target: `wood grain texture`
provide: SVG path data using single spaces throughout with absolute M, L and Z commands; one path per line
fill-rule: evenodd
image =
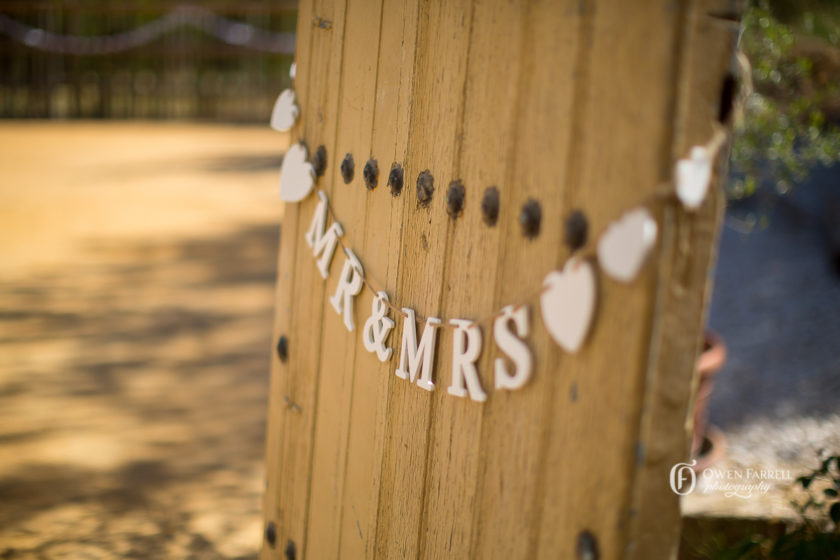
M 592 235 L 669 183 L 675 160 L 711 135 L 719 88 L 733 45 L 731 35 L 706 15 L 720 0 L 625 2 L 463 0 L 436 2 L 429 0 L 322 0 L 300 6 L 297 86 L 303 112 L 302 134 L 311 151 L 323 142 L 329 153 L 327 173 L 320 181 L 345 229 L 345 243 L 361 258 L 368 279 L 387 290 L 392 302 L 426 316 L 475 319 L 534 295 L 548 271 L 560 269 L 571 254 L 563 242 L 563 220 L 574 208 L 585 212 Z M 295 542 L 299 558 L 574 558 L 580 533 L 593 534 L 602 558 L 666 558 L 676 545 L 679 527 L 678 501 L 666 483 L 669 466 L 686 456 L 685 424 L 722 199 L 716 192 L 697 214 L 690 214 L 659 198 L 651 207 L 663 233 L 652 258 L 634 284 L 619 284 L 600 274 L 598 310 L 589 338 L 577 355 L 565 354 L 548 335 L 533 297 L 528 342 L 536 360 L 532 381 L 519 391 L 495 391 L 492 362 L 502 355 L 493 343 L 492 321 L 481 324 L 484 343 L 478 366 L 487 403 L 450 396 L 452 329 L 439 329 L 432 393 L 395 376 L 402 333 L 402 316 L 388 341 L 395 354 L 384 365 L 364 349 L 360 336 L 374 295 L 367 290 L 355 299 L 355 332 L 349 333 L 329 303 L 344 257 L 337 251 L 328 280 L 322 281 L 303 238 L 315 207 L 314 197 L 286 209 L 281 247 L 275 335 L 289 333 L 289 363 L 273 363 L 267 459 L 266 520 L 277 524 L 277 545 L 263 547 L 264 558 L 281 557 L 288 540 Z M 539 237 L 526 240 L 517 221 L 527 199 L 539 200 L 543 216 Z M 480 203 L 485 187 L 498 186 L 502 203 L 497 226 L 483 223 Z M 465 211 L 455 219 L 446 213 L 446 192 L 455 179 L 466 188 Z M 427 168 L 434 176 L 436 189 L 428 208 L 419 204 L 415 190 L 417 175 Z M 394 162 L 405 168 L 405 185 L 401 196 L 392 197 L 385 183 Z M 361 169 L 372 156 L 381 171 L 377 189 L 366 190 Z M 348 186 L 342 181 L 338 166 L 347 152 L 354 154 L 356 177 Z M 311 26 L 316 17 L 330 20 L 330 30 Z M 285 406 L 287 396 L 301 409 Z
M 323 303 L 324 322 L 321 328 L 321 350 L 311 479 L 310 504 L 306 545 L 303 552 L 313 558 L 338 558 L 345 476 L 348 459 L 347 445 L 350 426 L 351 399 L 356 375 L 354 365 L 357 352 L 365 351 L 358 338 L 369 308 L 356 314 L 354 333 L 349 333 L 329 301 L 329 296 L 335 293 L 345 256 L 338 248 L 331 274 L 326 282 L 327 296 Z M 333 165 L 328 167 L 328 193 L 331 204 L 349 218 L 342 221 L 347 247 L 366 261 L 365 247 L 358 243 L 364 240 L 367 197 L 363 179 L 363 169 L 370 153 L 375 101 L 381 2 L 369 0 L 348 0 L 344 17 L 344 38 L 341 51 L 340 78 L 329 85 L 339 91 L 335 141 L 329 150 L 333 155 Z M 339 164 L 348 153 L 354 156 L 355 173 L 351 184 L 345 184 L 341 177 Z M 363 298 L 357 298 L 357 305 L 364 305 Z
M 402 306 L 411 307 L 424 316 L 439 314 L 445 279 L 445 262 L 451 223 L 445 209 L 445 193 L 456 169 L 457 155 L 454 148 L 460 129 L 464 105 L 463 92 L 466 81 L 466 56 L 471 18 L 471 2 L 459 0 L 451 2 L 419 2 L 410 128 L 406 158 L 406 191 L 403 196 L 402 234 L 396 292 Z M 392 384 L 391 401 L 386 419 L 385 449 L 382 463 L 377 535 L 377 554 L 384 558 L 420 556 L 428 528 L 424 511 L 429 471 L 431 424 L 436 398 L 445 392 L 445 377 L 439 375 L 446 366 L 446 356 L 440 352 L 445 332 L 438 332 L 436 391 L 428 392 L 405 380 L 398 379 Z M 415 192 L 416 177 L 427 168 L 435 177 L 435 192 L 429 205 L 425 208 L 418 203 Z M 402 331 L 400 320 L 394 343 L 397 352 Z
M 408 199 L 407 185 L 401 197 L 391 196 L 387 181 L 392 164 L 396 163 L 404 167 L 409 134 L 413 67 L 416 33 L 417 5 L 400 1 L 384 0 L 382 4 L 372 137 L 369 147 L 361 147 L 359 154 L 369 149 L 370 157 L 377 157 L 380 173 L 377 189 L 365 194 L 367 201 L 364 230 L 360 238 L 368 277 L 393 297 L 396 291 L 398 258 L 403 232 L 401 217 Z M 340 556 L 348 558 L 373 557 L 377 534 L 379 497 L 381 484 L 380 470 L 385 447 L 386 421 L 393 382 L 398 381 L 393 374 L 394 360 L 381 364 L 377 358 L 360 347 L 355 356 L 355 371 L 346 466 Z M 361 319 L 368 316 L 374 296 L 366 289 L 357 300 Z M 398 331 L 391 331 L 388 341 L 391 348 L 399 343 Z
M 272 393 L 267 456 L 276 465 L 267 478 L 267 503 L 273 505 L 269 519 L 277 526 L 277 551 L 282 551 L 290 541 L 299 552 L 305 546 L 309 511 L 317 395 L 319 386 L 321 335 L 326 290 L 309 248 L 303 241 L 316 205 L 316 197 L 310 197 L 296 205 L 287 206 L 282 229 L 280 267 L 292 261 L 291 269 L 279 270 L 278 307 L 275 334 L 288 333 L 290 359 L 283 365 L 275 356 L 272 369 Z M 334 152 L 339 95 L 334 83 L 342 68 L 344 3 L 326 0 L 300 6 L 297 44 L 302 52 L 297 53 L 298 67 L 295 82 L 301 108 L 301 120 L 297 131 L 312 153 L 319 144 L 325 144 L 331 162 L 327 171 L 337 173 Z M 318 187 L 330 192 L 334 183 L 329 174 L 319 179 Z M 314 18 L 330 21 L 330 28 L 313 27 Z M 263 556 L 273 552 L 265 547 Z M 333 259 L 341 264 L 341 254 Z
M 631 524 L 626 546 L 626 557 L 643 559 L 666 553 L 676 557 L 680 528 L 679 502 L 672 494 L 659 492 L 674 463 L 686 460 L 691 442 L 693 397 L 698 381 L 694 360 L 702 348 L 702 330 L 696 327 L 705 324 L 712 286 L 710 271 L 714 265 L 725 204 L 721 183 L 727 174 L 728 145 L 718 157 L 709 197 L 695 217 L 680 210 L 665 213 L 661 221 L 663 242 L 658 265 L 658 286 L 653 321 L 639 438 L 643 452 L 632 479 Z M 685 156 L 693 145 L 704 143 L 713 133 L 712 123 L 717 119 L 724 75 L 731 70 L 732 51 L 737 43 L 738 25 L 710 15 L 726 13 L 732 8 L 729 0 L 707 0 L 690 3 L 683 10 L 681 32 L 683 46 L 678 66 L 678 83 L 671 157 L 677 159 Z M 682 430 L 674 429 L 681 421 L 686 423 Z

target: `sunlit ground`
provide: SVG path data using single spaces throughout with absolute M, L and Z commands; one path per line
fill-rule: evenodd
M 265 127 L 254 128 L 172 124 L 82 123 L 0 123 L 0 558 L 238 558 L 255 556 L 261 537 L 260 507 L 264 480 L 263 457 L 276 253 L 282 207 L 276 195 L 279 164 L 288 138 Z

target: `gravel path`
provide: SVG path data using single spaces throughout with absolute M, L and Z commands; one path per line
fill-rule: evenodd
M 728 441 L 727 458 L 715 468 L 789 469 L 796 475 L 815 467 L 820 448 L 840 453 L 840 274 L 830 241 L 831 230 L 840 231 L 840 166 L 816 171 L 809 182 L 784 197 L 769 195 L 730 205 L 722 237 L 709 324 L 712 329 L 722 334 L 728 347 L 728 361 L 717 378 L 710 405 L 710 421 L 724 429 Z M 788 502 L 792 494 L 781 484 L 768 499 L 736 500 L 689 497 L 686 511 L 708 511 L 754 515 L 792 515 Z

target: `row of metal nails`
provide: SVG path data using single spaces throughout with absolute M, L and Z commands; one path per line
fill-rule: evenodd
M 523 235 L 530 240 L 539 235 L 542 218 L 541 203 L 530 197 L 522 206 L 518 219 Z M 565 224 L 565 242 L 573 251 L 583 246 L 586 241 L 588 226 L 585 216 L 579 211 L 573 211 L 568 217 Z M 485 189 L 481 202 L 483 221 L 490 227 L 495 226 L 498 220 L 500 203 L 499 189 L 493 185 Z M 450 183 L 446 198 L 446 210 L 453 219 L 457 219 L 463 211 L 466 198 L 466 190 L 461 180 L 455 180 Z M 429 206 L 435 190 L 433 174 L 427 169 L 418 174 L 416 185 L 417 202 L 422 206 Z M 393 196 L 399 196 L 402 192 L 404 184 L 404 170 L 399 163 L 393 162 L 388 175 L 387 185 Z M 363 169 L 364 185 L 371 191 L 379 185 L 379 167 L 376 159 L 370 157 Z M 312 158 L 312 164 L 317 177 L 323 176 L 327 166 L 327 152 L 322 144 L 317 149 Z M 351 184 L 355 175 L 355 164 L 352 154 L 347 153 L 340 165 L 341 176 L 345 184 Z

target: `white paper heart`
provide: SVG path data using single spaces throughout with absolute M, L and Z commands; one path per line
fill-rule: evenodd
M 282 132 L 289 130 L 296 122 L 299 116 L 299 109 L 295 102 L 296 99 L 294 91 L 290 89 L 285 89 L 278 97 L 273 108 L 271 116 L 270 125 L 272 129 Z
M 282 162 L 280 177 L 280 198 L 287 202 L 297 202 L 303 199 L 309 194 L 313 187 L 315 179 L 315 172 L 311 163 L 307 162 L 307 150 L 303 144 L 299 143 L 291 146 L 286 153 Z
M 593 267 L 588 261 L 571 258 L 565 265 L 563 271 L 551 271 L 544 280 L 545 289 L 541 296 L 541 308 L 543 321 L 552 338 L 567 351 L 573 353 L 579 349 L 583 342 L 589 329 L 595 308 L 596 292 L 596 282 Z
M 632 281 L 638 273 L 648 253 L 655 243 L 658 229 L 657 224 L 646 208 L 640 207 L 627 212 L 618 220 L 612 222 L 599 239 L 597 247 L 598 262 L 602 270 L 615 280 L 626 283 Z
M 699 208 L 706 196 L 712 175 L 712 156 L 704 146 L 696 146 L 691 149 L 690 158 L 678 160 L 676 167 L 677 195 L 685 207 L 692 210 Z

